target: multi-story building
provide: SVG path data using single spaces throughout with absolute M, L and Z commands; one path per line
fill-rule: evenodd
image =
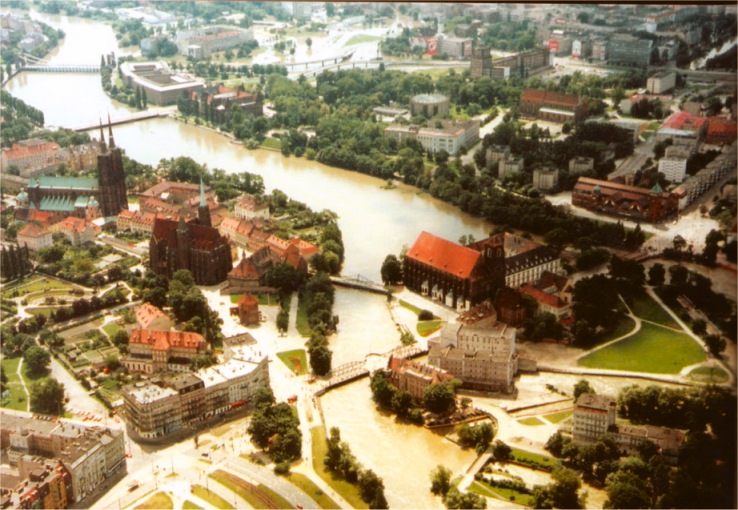
M 270 219 L 269 204 L 265 201 L 256 196 L 245 194 L 238 199 L 235 205 L 234 213 L 236 217 L 241 220 L 249 220 L 257 218 L 264 220 Z
M 679 202 L 677 195 L 663 190 L 657 184 L 651 190 L 622 184 L 583 177 L 580 177 L 574 189 L 572 196 L 572 204 L 590 210 L 606 214 L 630 218 L 637 221 L 659 222 L 675 216 L 678 212 Z
M 475 314 L 469 313 L 459 318 L 460 323 L 445 324 L 438 338 L 429 340 L 428 364 L 442 369 L 461 380 L 463 385 L 469 388 L 497 391 L 508 393 L 513 390 L 513 378 L 517 371 L 517 361 L 518 357 L 515 347 L 516 329 L 498 321 L 494 314 L 480 320 Z
M 139 211 L 122 210 L 116 218 L 117 230 L 122 232 L 127 231 L 135 233 L 150 235 L 152 234 L 155 221 L 157 218 L 168 219 L 172 219 L 172 215 L 159 212 L 155 213 Z
M 97 234 L 101 231 L 100 227 L 85 219 L 69 216 L 62 221 L 55 224 L 49 229 L 52 233 L 60 232 L 70 241 L 71 245 L 77 247 L 87 243 L 94 243 Z
M 531 73 L 545 68 L 549 66 L 549 50 L 545 48 L 529 50 L 498 59 L 492 60 L 489 56 L 489 48 L 479 48 L 474 50 L 471 61 L 472 77 L 488 77 L 494 80 L 500 80 L 507 79 L 513 76 L 527 77 Z
M 136 329 L 131 332 L 129 339 L 129 353 L 121 359 L 121 364 L 130 372 L 139 372 L 149 374 L 164 372 L 186 372 L 190 370 L 192 360 L 197 356 L 207 353 L 211 348 L 201 334 L 191 332 L 164 330 Z
M 52 459 L 55 471 L 60 463 L 69 475 L 68 484 L 64 477 L 63 470 L 59 470 L 63 477 L 63 482 L 56 481 L 57 494 L 49 497 L 61 502 L 66 498 L 67 506 L 83 507 L 91 505 L 105 487 L 109 487 L 126 474 L 124 434 L 120 430 L 83 426 L 61 420 L 54 422 L 35 420 L 28 416 L 0 412 L 0 446 L 8 455 L 8 460 L 11 466 L 18 466 L 19 473 L 30 474 L 40 463 L 30 457 L 34 455 Z M 64 483 L 66 495 L 61 493 L 60 483 Z M 67 490 L 71 484 L 71 491 Z M 33 496 L 27 492 L 23 494 Z
M 673 90 L 676 84 L 676 72 L 659 72 L 647 78 L 647 91 L 651 94 L 663 94 Z
M 45 508 L 64 509 L 74 502 L 71 475 L 61 462 L 54 459 L 47 459 L 39 456 L 25 455 L 19 459 L 17 471 L 13 469 L 3 471 L 2 489 L 3 494 L 0 498 L 0 505 L 4 508 Z
M 687 148 L 679 146 L 671 146 L 666 148 L 664 157 L 659 160 L 658 171 L 663 174 L 668 181 L 680 183 L 685 179 L 687 164 L 690 156 L 690 152 Z
M 57 143 L 34 139 L 14 144 L 8 149 L 3 149 L 0 153 L 0 171 L 7 172 L 10 166 L 14 166 L 20 171 L 23 176 L 28 177 L 26 170 L 30 169 L 54 167 L 63 160 L 61 156 L 62 152 L 60 147 Z
M 523 171 L 524 165 L 524 158 L 507 157 L 507 158 L 499 160 L 498 165 L 498 178 L 502 180 L 507 176 L 519 173 L 519 172 Z
M 685 111 L 680 111 L 669 116 L 664 122 L 657 132 L 655 137 L 657 142 L 662 142 L 670 138 L 673 145 L 677 145 L 687 147 L 693 154 L 698 150 L 705 137 L 708 121 L 706 117 L 696 117 Z
M 593 170 L 594 166 L 594 158 L 576 156 L 569 161 L 569 173 L 572 175 L 580 175 L 589 171 Z
M 119 68 L 124 85 L 135 88 L 140 88 L 146 92 L 147 101 L 160 106 L 175 103 L 183 94 L 187 94 L 194 90 L 201 90 L 204 86 L 203 82 L 198 79 L 194 79 L 175 73 L 163 62 L 123 62 Z
M 525 115 L 555 122 L 567 122 L 565 121 L 578 122 L 584 120 L 587 115 L 586 105 L 581 100 L 578 96 L 543 90 L 527 89 L 520 98 L 519 105 L 521 112 Z
M 509 146 L 502 146 L 492 145 L 487 148 L 486 153 L 486 167 L 488 170 L 492 169 L 494 165 L 498 165 L 503 160 L 509 158 L 510 154 L 510 150 Z
M 505 286 L 515 289 L 527 283 L 538 281 L 544 273 L 549 272 L 556 274 L 563 274 L 560 258 L 553 250 L 544 245 L 528 239 L 505 232 L 504 237 L 505 265 Z
M 721 179 L 730 173 L 736 171 L 736 141 L 729 148 L 696 174 L 688 179 L 683 183 L 673 190 L 673 194 L 677 197 L 680 210 L 686 207 L 709 189 Z
M 174 324 L 170 317 L 167 315 L 160 309 L 150 303 L 144 303 L 136 308 L 135 315 L 139 329 L 146 330 L 167 331 L 171 329 Z
M 558 185 L 559 175 L 558 169 L 545 168 L 541 169 L 535 169 L 533 172 L 533 178 L 532 183 L 538 190 L 545 191 L 549 191 L 553 189 Z
M 225 363 L 198 370 L 194 373 L 180 374 L 173 378 L 162 380 L 157 384 L 151 381 L 135 383 L 124 388 L 122 392 L 124 401 L 125 416 L 131 437 L 141 440 L 160 440 L 175 433 L 193 430 L 202 423 L 247 403 L 257 389 L 269 386 L 268 358 L 264 357 L 257 362 L 232 359 Z
M 187 30 L 178 30 L 176 36 L 176 44 L 181 54 L 196 59 L 208 59 L 213 52 L 225 50 L 237 47 L 244 43 L 254 40 L 254 36 L 253 29 L 243 29 L 233 26 L 217 26 L 200 27 Z
M 402 391 L 406 391 L 411 394 L 416 401 L 423 401 L 425 389 L 432 384 L 440 384 L 449 382 L 455 377 L 446 371 L 438 368 L 434 367 L 412 360 L 390 356 L 388 362 L 389 378 L 389 382 Z
M 19 247 L 27 247 L 30 251 L 35 252 L 53 245 L 53 235 L 51 230 L 33 223 L 29 223 L 17 232 L 17 242 Z
M 738 137 L 738 125 L 735 120 L 722 117 L 713 116 L 708 118 L 708 125 L 705 137 L 705 143 L 715 145 L 724 144 L 729 145 L 735 142 Z
M 479 121 L 470 120 L 461 122 L 441 121 L 442 128 L 419 127 L 414 125 L 391 124 L 384 131 L 385 136 L 399 140 L 411 138 L 419 141 L 425 150 L 433 153 L 444 150 L 453 156 L 461 150 L 472 146 L 479 141 Z
M 489 47 L 479 47 L 473 49 L 470 66 L 470 76 L 473 78 L 490 77 L 493 68 L 491 52 Z
M 571 56 L 572 58 L 583 59 L 589 58 L 592 54 L 592 45 L 590 40 L 582 38 L 577 38 L 572 41 Z
M 593 444 L 603 435 L 614 431 L 616 420 L 616 413 L 617 407 L 615 399 L 606 395 L 600 395 L 592 393 L 585 393 L 579 396 L 575 405 L 573 416 L 573 439 L 574 443 L 580 445 Z
M 472 55 L 473 40 L 469 38 L 450 37 L 440 33 L 437 38 L 438 52 L 442 55 L 446 55 L 452 58 L 460 59 L 465 58 L 470 58 Z
M 653 45 L 653 41 L 649 39 L 642 39 L 629 34 L 614 34 L 610 39 L 608 49 L 608 63 L 616 65 L 622 65 L 643 67 L 647 67 L 650 63 Z

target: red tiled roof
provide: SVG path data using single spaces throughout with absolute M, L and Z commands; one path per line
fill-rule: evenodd
M 89 226 L 95 229 L 100 229 L 90 221 L 84 219 L 70 216 L 57 223 L 55 226 L 61 229 L 73 232 L 78 232 L 80 233 L 86 230 Z
M 579 96 L 544 90 L 527 89 L 521 97 L 521 101 L 527 101 L 549 105 L 565 106 L 572 108 L 576 107 L 580 103 Z
M 221 245 L 229 244 L 227 238 L 221 235 L 217 229 L 210 227 L 198 224 L 196 218 L 186 223 L 189 231 L 190 243 L 191 247 L 201 249 L 211 249 Z M 152 236 L 158 241 L 166 240 L 172 246 L 177 245 L 177 233 L 178 221 L 160 218 L 156 218 L 153 228 Z
M 242 278 L 258 278 L 259 276 L 255 266 L 252 262 L 245 258 L 243 258 L 234 269 L 229 272 L 228 276 Z
M 55 141 L 27 146 L 23 146 L 16 144 L 13 145 L 11 149 L 3 149 L 3 155 L 10 161 L 30 156 L 30 155 L 39 153 L 52 152 L 61 148 Z
M 200 334 L 192 332 L 176 331 L 155 331 L 144 329 L 139 329 L 131 332 L 129 340 L 129 344 L 145 344 L 152 345 L 154 350 L 166 350 L 172 347 L 182 347 L 196 349 L 205 349 L 207 345 L 206 341 Z
M 299 238 L 292 238 L 289 242 L 297 247 L 301 255 L 307 255 L 315 253 L 319 251 L 318 247 L 310 243 Z
M 17 234 L 18 236 L 35 238 L 39 238 L 50 234 L 49 230 L 45 227 L 43 227 L 33 223 L 29 223 L 29 224 L 22 228 Z
M 675 113 L 668 117 L 666 121 L 663 123 L 662 128 L 668 128 L 680 130 L 688 130 L 695 131 L 700 129 L 707 121 L 707 119 L 703 117 L 697 117 L 685 111 L 681 111 Z
M 538 302 L 553 308 L 561 308 L 567 305 L 557 296 L 547 293 L 542 290 L 536 288 L 529 284 L 527 284 L 520 288 L 521 293 L 531 296 Z
M 470 278 L 482 254 L 474 250 L 435 236 L 425 231 L 420 234 L 413 247 L 405 254 L 412 259 L 461 278 Z
M 157 307 L 149 303 L 144 303 L 136 309 L 136 317 L 138 322 L 142 329 L 148 329 L 151 323 L 158 318 L 169 318 L 166 314 Z
M 244 306 L 254 306 L 254 305 L 258 306 L 258 301 L 256 297 L 250 294 L 246 293 L 244 293 L 239 300 L 237 304 L 239 307 Z

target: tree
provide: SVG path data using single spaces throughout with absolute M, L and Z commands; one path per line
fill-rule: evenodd
M 705 342 L 710 352 L 715 358 L 719 358 L 721 354 L 726 348 L 726 342 L 724 338 L 720 335 L 710 334 L 705 337 Z
M 693 323 L 691 328 L 694 334 L 699 335 L 703 335 L 705 334 L 707 329 L 706 327 L 706 323 L 704 319 L 698 318 Z
M 313 42 L 312 38 L 310 37 L 308 37 L 305 42 L 306 42 L 308 49 L 311 49 Z
M 666 272 L 662 263 L 656 263 L 648 269 L 648 281 L 649 285 L 656 286 L 660 286 L 664 284 L 665 280 L 665 276 Z
M 44 414 L 48 414 L 61 416 L 64 412 L 64 404 L 65 392 L 64 385 L 52 377 L 48 377 L 40 380 L 32 384 L 31 389 L 30 403 L 32 411 Z
M 670 285 L 674 286 L 679 287 L 686 285 L 689 274 L 688 268 L 680 265 L 676 264 L 669 267 Z
M 33 345 L 24 352 L 24 360 L 30 373 L 37 375 L 41 375 L 45 373 L 50 363 L 50 354 L 44 349 L 35 345 Z
M 370 503 L 375 499 L 377 494 L 380 489 L 383 493 L 384 487 L 382 479 L 375 474 L 372 470 L 369 469 L 365 470 L 361 470 L 358 479 L 358 483 L 360 491 L 360 495 L 363 501 Z
M 533 493 L 533 506 L 536 508 L 561 508 L 574 509 L 583 508 L 584 502 L 578 497 L 578 491 L 581 486 L 581 482 L 578 475 L 570 469 L 566 468 L 558 468 L 553 471 L 552 476 L 553 482 L 545 486 L 535 486 Z
M 445 501 L 446 508 L 451 509 L 487 509 L 487 504 L 486 499 L 482 496 L 472 493 L 462 493 L 456 486 L 452 486 L 447 493 Z
M 108 370 L 113 371 L 120 367 L 120 363 L 119 358 L 116 354 L 112 354 L 108 356 L 107 356 L 105 360 L 105 365 Z
M 314 373 L 319 376 L 323 376 L 329 373 L 331 369 L 332 352 L 324 345 L 321 345 L 311 350 L 309 362 Z
M 129 342 L 129 332 L 125 329 L 120 329 L 116 331 L 111 340 L 116 347 L 119 347 L 123 345 L 127 345 Z
M 281 334 L 285 333 L 288 329 L 289 325 L 289 315 L 287 311 L 281 308 L 276 319 L 276 325 L 278 330 Z
M 385 285 L 391 285 L 399 283 L 403 279 L 402 270 L 402 266 L 398 258 L 394 255 L 391 254 L 386 256 L 381 268 L 381 277 Z
M 430 472 L 431 484 L 431 493 L 438 496 L 445 497 L 451 486 L 450 482 L 452 474 L 450 470 L 442 465 L 439 465 Z
M 509 461 L 512 457 L 512 448 L 508 445 L 500 440 L 495 440 L 493 447 L 493 456 L 496 461 L 500 462 Z
M 423 397 L 424 406 L 433 413 L 443 413 L 449 410 L 455 403 L 454 393 L 448 384 L 441 383 L 436 383 L 428 386 L 424 391 L 424 399 Z
M 583 379 L 575 384 L 573 392 L 574 400 L 577 401 L 580 395 L 587 393 L 595 393 L 594 389 L 591 386 L 587 380 Z
M 647 484 L 645 477 L 621 466 L 617 471 L 608 475 L 606 479 L 606 491 L 608 495 L 608 500 L 604 503 L 604 508 L 617 508 L 640 509 L 653 508 Z

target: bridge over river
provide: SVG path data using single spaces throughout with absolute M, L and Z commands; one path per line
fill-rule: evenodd
M 357 289 L 384 295 L 389 294 L 390 291 L 383 285 L 372 281 L 362 275 L 356 274 L 357 275 L 341 276 L 331 276 L 330 278 L 333 283 L 340 286 Z
M 146 111 L 144 112 L 120 118 L 113 119 L 108 122 L 103 122 L 101 126 L 106 127 L 109 125 L 113 126 L 131 123 L 151 119 L 153 118 L 166 117 L 170 115 L 170 111 L 154 111 L 152 112 Z M 69 129 L 79 132 L 83 132 L 93 130 L 100 127 L 100 122 L 96 123 L 92 123 L 74 127 Z

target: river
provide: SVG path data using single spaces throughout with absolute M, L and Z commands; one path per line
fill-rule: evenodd
M 486 237 L 492 227 L 490 223 L 462 212 L 413 188 L 401 185 L 391 190 L 383 189 L 384 181 L 370 176 L 329 167 L 304 158 L 284 157 L 279 153 L 261 149 L 250 151 L 215 132 L 167 118 L 114 127 L 116 142 L 131 157 L 143 163 L 155 165 L 163 158 L 187 156 L 212 168 L 222 168 L 229 172 L 249 171 L 263 176 L 268 192 L 276 188 L 316 210 L 330 209 L 338 214 L 345 247 L 344 275 L 360 274 L 375 281 L 380 281 L 380 267 L 387 254 L 399 254 L 404 245 L 411 245 L 423 229 L 454 241 L 464 234 L 471 234 L 478 239 Z M 112 100 L 102 90 L 99 74 L 49 73 L 20 73 L 5 86 L 7 91 L 44 112 L 47 125 L 71 127 L 97 122 L 99 118 L 122 116 L 132 113 L 131 108 Z M 101 22 L 62 16 L 52 16 L 34 12 L 33 17 L 66 32 L 66 38 L 50 56 L 49 63 L 97 64 L 102 53 L 113 51 L 120 55 L 111 27 Z

